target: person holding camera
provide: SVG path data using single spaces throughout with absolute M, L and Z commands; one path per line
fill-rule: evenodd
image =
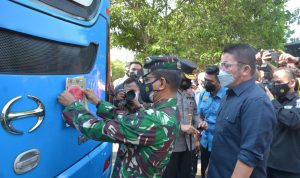
M 220 72 L 218 76 L 221 86 L 229 88 L 221 101 L 220 107 L 217 113 L 217 118 L 208 169 L 208 178 L 262 178 L 266 177 L 266 164 L 272 138 L 273 129 L 275 126 L 276 121 L 274 109 L 270 101 L 264 92 L 255 82 L 255 68 L 256 70 L 255 50 L 247 44 L 234 44 L 224 48 L 221 55 L 220 68 Z
M 300 111 L 300 98 L 297 94 L 294 89 L 295 83 L 295 78 L 293 73 L 290 69 L 285 67 L 276 69 L 273 75 L 273 87 L 271 90 L 273 93 L 266 87 L 266 93 L 274 106 L 277 118 L 277 124 L 274 130 L 274 135 L 271 147 L 269 158 L 267 163 L 268 169 L 267 167 L 268 178 L 300 178 Z
M 266 50 L 261 50 L 260 52 L 256 54 L 256 59 L 258 64 L 257 68 L 262 76 L 261 87 L 262 85 L 264 89 L 265 87 L 263 86 L 267 86 L 271 83 L 273 75 L 273 71 L 277 69 L 276 65 L 277 66 L 282 67 L 286 67 L 290 68 L 293 73 L 295 77 L 296 84 L 295 87 L 295 91 L 299 94 L 300 94 L 299 79 L 300 74 L 299 65 L 299 58 L 295 57 L 290 54 L 286 53 L 282 51 Z
M 125 93 L 124 86 L 124 81 L 130 78 L 131 78 L 135 79 L 138 83 L 137 84 L 139 85 L 139 80 L 142 75 L 142 65 L 140 62 L 136 61 L 133 61 L 128 64 L 128 69 L 126 72 L 124 77 L 119 82 L 117 86 L 115 86 L 114 91 L 114 93 L 113 102 L 116 107 L 121 107 L 125 109 L 127 108 L 125 106 L 126 102 L 124 100 Z
M 199 140 L 198 135 L 192 135 L 184 131 L 181 131 L 178 138 L 175 142 L 174 148 L 172 153 L 170 161 L 163 175 L 163 178 L 185 178 L 195 177 L 197 169 L 197 153 L 199 150 Z M 180 59 L 181 71 L 181 83 L 180 87 L 177 92 L 177 106 L 179 111 L 179 115 L 180 123 L 181 127 L 188 126 L 194 129 L 197 128 L 206 128 L 206 123 L 201 121 L 197 112 L 197 108 L 194 94 L 191 88 L 191 80 L 196 79 L 196 65 L 192 62 L 190 60 Z
M 63 118 L 71 127 L 75 128 L 86 136 L 91 139 L 125 144 L 128 149 L 124 156 L 117 155 L 115 166 L 113 170 L 112 177 L 160 177 L 169 161 L 174 142 L 178 136 L 179 129 L 178 120 L 178 112 L 176 108 L 176 93 L 179 86 L 180 80 L 178 69 L 178 59 L 174 57 L 149 57 L 145 59 L 144 69 L 144 82 L 140 86 L 141 99 L 146 102 L 153 102 L 153 107 L 146 109 L 142 108 L 135 113 L 126 115 L 115 113 L 116 107 L 110 103 L 100 100 L 95 95 L 91 90 L 84 90 L 84 93 L 92 104 L 96 104 L 97 110 L 97 114 L 105 120 L 99 120 L 85 109 L 82 103 L 78 102 L 67 90 L 61 93 L 57 100 L 66 107 L 63 112 Z M 190 133 L 197 132 L 197 130 L 189 130 Z
M 283 51 L 276 51 L 272 49 L 268 50 L 263 50 L 263 49 L 258 53 L 256 55 L 256 59 L 259 66 L 264 67 L 262 66 L 267 65 L 273 70 L 274 70 L 277 68 L 276 66 L 282 67 L 286 67 L 291 68 L 293 72 L 297 75 L 299 72 L 298 66 L 299 64 L 299 58 L 295 57 L 290 54 L 286 53 Z
M 119 91 L 116 97 L 116 99 L 114 103 L 117 108 L 118 108 L 118 112 L 126 115 L 127 114 L 132 114 L 138 111 L 143 105 L 140 98 L 140 91 L 139 87 L 140 83 L 136 78 L 129 77 L 131 78 L 126 79 L 123 84 L 123 89 Z

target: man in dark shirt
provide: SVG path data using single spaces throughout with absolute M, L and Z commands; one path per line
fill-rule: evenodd
M 268 178 L 300 178 L 300 97 L 295 93 L 294 88 L 295 84 L 295 80 L 294 76 L 292 72 L 289 68 L 279 68 L 274 72 L 273 77 L 274 87 L 272 91 L 272 95 L 267 88 L 267 94 L 272 102 L 275 109 L 276 114 L 278 123 L 274 130 L 274 137 L 272 142 L 271 149 L 268 161 L 267 167 Z
M 240 44 L 226 47 L 223 51 L 221 57 L 219 80 L 222 86 L 228 87 L 227 93 L 222 100 L 219 111 L 217 113 L 217 121 L 208 171 L 208 178 L 262 178 L 266 177 L 266 158 L 269 152 L 272 138 L 272 131 L 276 122 L 274 108 L 264 92 L 259 86 L 255 84 L 255 50 L 247 45 Z

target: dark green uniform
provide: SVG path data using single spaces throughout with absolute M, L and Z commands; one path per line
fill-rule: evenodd
M 129 115 L 120 115 L 116 113 L 116 107 L 109 103 L 104 101 L 98 106 L 97 115 L 107 120 L 103 121 L 100 121 L 87 111 L 81 103 L 75 102 L 65 108 L 63 115 L 67 123 L 81 132 L 89 138 L 96 140 L 106 141 L 125 144 L 125 150 L 123 149 L 118 152 L 112 177 L 161 177 L 170 158 L 172 152 L 174 141 L 178 136 L 179 129 L 178 125 L 176 105 L 177 102 L 175 98 L 171 98 L 168 100 L 162 100 L 150 109 L 140 109 L 137 113 Z

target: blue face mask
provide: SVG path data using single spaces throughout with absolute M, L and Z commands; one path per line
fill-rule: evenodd
M 227 73 L 227 72 L 221 70 L 218 76 L 219 81 L 222 87 L 226 87 L 228 88 L 233 84 L 235 80 L 232 74 L 231 73 Z
M 149 103 L 153 103 L 154 91 L 156 90 L 153 90 L 153 83 L 157 81 L 159 79 L 155 79 L 153 82 L 149 83 L 145 84 L 147 83 L 144 83 L 144 82 L 139 85 L 140 93 L 141 98 L 143 102 Z

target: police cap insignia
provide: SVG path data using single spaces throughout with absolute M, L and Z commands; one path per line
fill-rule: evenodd
M 185 59 L 180 59 L 181 66 L 181 70 L 186 78 L 189 79 L 194 80 L 192 79 L 196 79 L 197 75 L 196 77 L 197 68 L 196 64 L 194 64 L 191 60 Z

